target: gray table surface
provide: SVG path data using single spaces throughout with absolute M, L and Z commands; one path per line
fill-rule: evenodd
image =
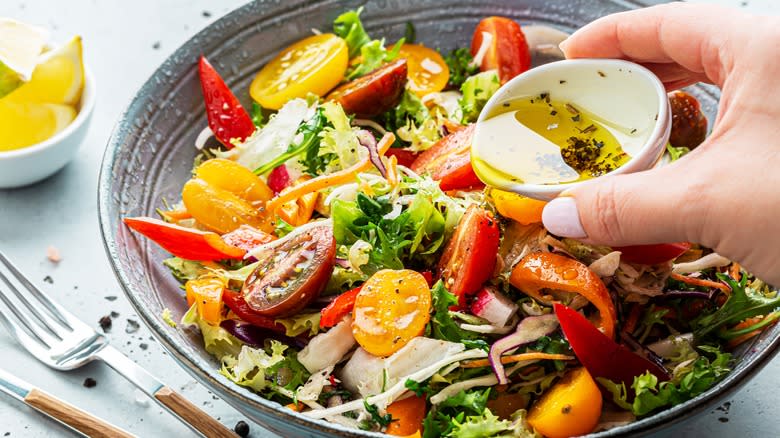
M 104 146 L 118 115 L 141 84 L 164 59 L 196 31 L 243 2 L 238 0 L 1 0 L 0 16 L 12 17 L 51 28 L 58 42 L 78 33 L 84 37 L 87 61 L 97 78 L 98 100 L 92 126 L 77 158 L 59 173 L 43 182 L 27 188 L 0 192 L 0 246 L 34 281 L 78 316 L 97 327 L 99 318 L 112 312 L 118 313 L 108 336 L 116 347 L 231 428 L 243 416 L 198 384 L 170 358 L 143 325 L 136 331 L 132 329 L 139 320 L 120 290 L 107 261 L 98 230 L 96 206 L 97 175 Z M 102 364 L 97 363 L 69 373 L 55 372 L 34 360 L 4 333 L 0 332 L 1 367 L 43 388 L 142 437 L 173 436 L 190 436 L 191 432 L 136 391 L 132 385 Z M 661 436 L 757 437 L 780 435 L 780 422 L 776 409 L 780 401 L 780 361 L 775 361 L 720 407 L 690 420 Z M 69 431 L 7 397 L 0 395 L 0 436 L 34 437 L 73 436 Z M 780 9 L 774 0 L 720 1 L 763 13 L 779 13 Z M 46 248 L 51 245 L 61 250 L 62 261 L 56 265 L 46 259 Z M 274 437 L 258 425 L 252 425 L 252 437 Z M 89 376 L 97 381 L 97 387 L 87 389 L 82 383 Z

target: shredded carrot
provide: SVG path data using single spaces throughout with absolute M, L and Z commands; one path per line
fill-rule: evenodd
M 727 342 L 726 348 L 732 349 L 761 333 L 761 329 L 759 329 L 737 337 Z
M 178 222 L 178 221 L 192 218 L 192 215 L 188 211 L 184 210 L 158 210 L 158 214 L 160 214 L 166 222 Z
M 628 316 L 624 324 L 623 328 L 626 333 L 631 334 L 635 331 L 640 317 L 642 312 L 642 306 L 636 303 L 632 305 L 632 306 Z
M 749 318 L 739 323 L 732 328 L 731 331 L 735 331 L 742 330 L 761 324 L 761 326 L 752 331 L 740 335 L 729 340 L 726 346 L 731 349 L 760 334 L 762 330 L 776 323 L 780 318 L 780 312 L 773 312 L 765 316 Z
M 280 206 L 294 199 L 297 199 L 309 193 L 321 190 L 325 188 L 349 182 L 354 178 L 356 174 L 369 168 L 373 165 L 368 156 L 362 160 L 349 168 L 330 174 L 320 176 L 307 181 L 294 187 L 285 193 L 281 193 L 266 204 L 266 211 L 275 211 Z M 395 136 L 391 133 L 387 133 L 382 137 L 377 146 L 380 157 L 388 150 L 395 140 Z
M 302 403 L 291 403 L 285 406 L 285 407 L 292 410 L 296 412 L 300 412 L 303 410 L 304 406 Z
M 675 273 L 672 273 L 671 276 L 674 280 L 680 281 L 690 285 L 697 286 L 712 288 L 716 288 L 722 291 L 727 294 L 731 293 L 729 286 L 723 283 L 699 278 L 691 277 Z
M 729 273 L 730 275 L 734 280 L 739 282 L 741 278 L 741 267 L 739 263 L 735 262 L 733 262 L 730 268 Z
M 531 352 L 527 353 L 523 353 L 514 355 L 502 356 L 501 359 L 502 364 L 505 364 L 523 361 L 538 360 L 571 360 L 575 357 L 561 354 L 554 354 L 539 352 Z M 490 365 L 489 359 L 481 359 L 464 363 L 461 367 L 468 368 L 485 367 Z

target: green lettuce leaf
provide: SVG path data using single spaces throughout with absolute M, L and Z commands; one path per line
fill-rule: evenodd
M 319 331 L 319 325 L 321 314 L 320 312 L 315 312 L 311 313 L 300 313 L 288 318 L 276 319 L 275 322 L 283 325 L 286 330 L 285 336 L 294 337 L 308 331 L 310 336 L 316 335 Z
M 262 175 L 270 171 L 294 157 L 303 154 L 309 155 L 312 151 L 318 151 L 321 139 L 319 134 L 323 130 L 325 118 L 323 111 L 320 107 L 311 118 L 300 125 L 296 134 L 301 136 L 301 140 L 297 143 L 291 143 L 285 152 L 281 154 L 254 170 L 254 174 Z
M 357 136 L 349 118 L 344 111 L 340 104 L 331 101 L 323 103 L 320 107 L 327 121 L 327 125 L 320 134 L 320 140 L 319 149 L 316 157 L 307 157 L 306 162 L 307 168 L 324 171 L 329 169 L 336 170 L 349 167 L 360 161 L 360 150 L 363 149 L 358 141 Z M 312 160 L 320 160 L 312 165 Z
M 243 343 L 221 327 L 212 325 L 202 319 L 199 314 L 197 309 L 197 305 L 193 304 L 187 312 L 181 318 L 180 325 L 184 327 L 198 327 L 204 340 L 204 346 L 207 352 L 219 358 L 230 356 L 236 356 L 242 349 Z
M 480 438 L 502 436 L 511 436 L 514 426 L 512 422 L 508 420 L 502 420 L 496 416 L 488 409 L 484 409 L 481 415 L 467 416 L 463 422 L 458 419 L 453 419 L 453 430 L 446 436 L 456 438 Z
M 461 329 L 454 320 L 449 311 L 450 307 L 458 305 L 458 299 L 444 287 L 443 283 L 440 279 L 433 287 L 431 291 L 433 305 L 432 307 L 433 313 L 430 321 L 428 330 L 434 338 L 454 342 L 461 342 L 469 348 L 482 348 L 487 350 L 489 346 L 481 337 L 478 333 Z
M 208 273 L 208 271 L 201 262 L 182 259 L 178 257 L 174 257 L 163 260 L 163 265 L 170 269 L 173 276 L 181 283 L 186 283 L 187 281 L 196 279 L 202 275 Z
M 426 120 L 430 118 L 430 114 L 427 108 L 416 94 L 407 89 L 404 92 L 398 105 L 381 116 L 388 131 L 395 131 L 400 128 L 407 126 L 410 122 L 415 124 L 416 126 L 420 126 L 424 124 Z
M 351 58 L 358 55 L 362 46 L 371 41 L 371 39 L 366 32 L 360 19 L 360 15 L 363 10 L 362 6 L 356 10 L 351 10 L 341 14 L 334 21 L 333 26 L 333 30 L 335 34 L 345 40 L 349 49 L 349 57 Z
M 404 42 L 402 37 L 393 47 L 390 51 L 385 46 L 385 39 L 377 40 L 373 40 L 363 45 L 360 49 L 360 62 L 350 67 L 350 71 L 347 74 L 347 79 L 352 80 L 364 75 L 380 67 L 384 64 L 393 61 L 398 57 L 401 47 Z
M 463 122 L 474 122 L 478 118 L 479 114 L 484 106 L 501 85 L 497 71 L 493 70 L 489 70 L 470 77 L 466 79 L 461 87 L 461 91 L 463 95 L 459 103 L 463 112 Z
M 672 162 L 677 160 L 691 151 L 688 147 L 675 147 L 668 143 L 667 142 L 666 149 L 670 156 L 670 159 Z

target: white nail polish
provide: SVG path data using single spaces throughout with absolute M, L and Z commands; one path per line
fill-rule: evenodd
M 563 237 L 576 238 L 585 238 L 587 235 L 580 220 L 575 199 L 571 197 L 560 197 L 551 201 L 545 206 L 542 216 L 543 223 L 547 230 L 553 234 Z

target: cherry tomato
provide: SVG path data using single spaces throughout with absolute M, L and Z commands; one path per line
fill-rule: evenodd
M 621 259 L 628 262 L 632 263 L 653 265 L 670 261 L 678 257 L 691 248 L 691 244 L 687 242 L 678 242 L 676 243 L 660 244 L 625 246 L 621 247 L 613 247 L 614 250 L 621 251 Z
M 195 176 L 205 181 L 211 186 L 228 191 L 252 203 L 265 202 L 272 198 L 274 194 L 265 182 L 247 168 L 231 160 L 214 158 L 206 161 L 199 165 L 195 170 Z
M 465 305 L 467 296 L 476 293 L 492 275 L 495 267 L 500 239 L 500 233 L 498 224 L 492 213 L 473 204 L 465 212 L 443 252 L 438 265 L 438 273 L 444 282 L 445 287 L 453 294 L 458 297 L 460 307 Z
M 481 71 L 497 69 L 502 84 L 529 69 L 531 64 L 531 57 L 527 42 L 519 24 L 509 18 L 493 16 L 483 19 L 477 26 L 474 33 L 471 46 L 472 56 L 476 56 L 481 46 L 486 33 L 492 36 L 489 47 L 480 66 Z
M 286 188 L 291 185 L 291 178 L 287 169 L 286 165 L 281 164 L 270 172 L 267 178 L 268 185 L 271 190 L 273 190 L 274 194 L 278 194 L 279 193 Z
M 272 330 L 283 333 L 287 330 L 282 324 L 277 324 L 274 317 L 265 316 L 258 314 L 248 305 L 239 292 L 225 289 L 222 297 L 225 304 L 235 315 L 245 322 L 258 327 Z
M 397 164 L 408 167 L 411 166 L 416 159 L 419 155 L 419 153 L 407 149 L 399 148 L 391 148 L 386 152 L 385 156 L 389 157 L 391 156 L 395 156 L 397 160 Z
M 422 424 L 426 414 L 426 402 L 424 397 L 411 396 L 404 399 L 395 401 L 387 406 L 386 412 L 391 415 L 393 421 L 388 425 L 385 433 L 394 436 L 408 436 L 420 431 L 422 428 Z
M 309 92 L 321 97 L 341 82 L 347 69 L 348 61 L 348 49 L 345 41 L 333 34 L 320 34 L 303 39 L 284 49 L 257 74 L 250 87 L 250 93 L 253 99 L 266 108 L 277 110 L 292 98 L 304 98 Z
M 546 202 L 527 197 L 513 193 L 491 188 L 489 194 L 492 199 L 498 213 L 503 216 L 514 220 L 523 225 L 528 225 L 542 222 L 542 212 Z
M 231 140 L 235 139 L 241 141 L 253 134 L 256 128 L 248 114 L 217 72 L 211 65 L 205 57 L 201 56 L 199 64 L 199 75 L 206 108 L 209 126 L 217 139 L 224 145 L 229 148 L 233 147 Z
M 352 329 L 356 341 L 368 352 L 376 356 L 388 356 L 399 350 L 413 338 L 421 335 L 430 317 L 431 295 L 426 280 L 420 273 L 409 270 L 380 270 L 365 282 L 357 296 L 354 307 Z
M 471 124 L 464 127 L 459 127 L 433 145 L 427 150 L 421 153 L 417 159 L 412 163 L 411 169 L 417 173 L 429 173 L 433 179 L 438 181 L 442 190 L 451 190 L 483 187 L 484 185 L 479 179 L 471 166 L 470 151 L 475 125 Z
M 193 303 L 196 303 L 199 316 L 211 325 L 219 325 L 222 319 L 222 311 L 223 307 L 222 296 L 225 285 L 220 279 L 211 277 L 207 277 L 190 280 L 185 283 L 186 294 L 188 305 L 192 306 Z
M 413 44 L 403 44 L 400 49 L 399 54 L 399 58 L 406 60 L 408 69 L 408 88 L 420 97 L 422 97 L 429 93 L 441 91 L 445 88 L 449 79 L 449 68 L 439 52 L 421 45 Z
M 269 232 L 274 229 L 253 205 L 246 200 L 229 191 L 212 186 L 202 179 L 194 178 L 185 183 L 182 192 L 182 202 L 198 223 L 210 229 L 222 234 L 230 232 L 245 224 Z
M 333 327 L 341 321 L 343 317 L 349 314 L 353 311 L 354 305 L 362 286 L 360 286 L 341 294 L 327 306 L 321 310 L 320 327 L 325 328 Z
M 407 61 L 402 58 L 376 69 L 372 72 L 345 84 L 337 88 L 328 95 L 327 99 L 339 102 L 347 114 L 353 114 L 361 118 L 372 118 L 396 106 L 400 100 L 407 80 Z
M 693 149 L 703 142 L 706 136 L 708 123 L 706 117 L 702 114 L 699 101 L 693 96 L 683 91 L 676 91 L 669 94 L 669 99 L 672 112 L 672 126 L 669 141 L 673 147 L 686 147 Z
M 578 368 L 570 371 L 559 381 L 543 394 L 541 398 L 532 406 L 528 414 L 527 421 L 535 430 L 548 438 L 562 438 L 585 435 L 593 431 L 598 423 L 601 413 L 603 402 L 601 392 L 593 379 L 585 368 Z
M 333 270 L 335 261 L 336 245 L 331 228 L 327 226 L 318 226 L 301 233 L 287 237 L 285 242 L 254 256 L 258 259 L 258 266 L 246 279 L 241 293 L 247 303 L 258 315 L 281 317 L 296 313 L 317 297 L 325 286 Z

